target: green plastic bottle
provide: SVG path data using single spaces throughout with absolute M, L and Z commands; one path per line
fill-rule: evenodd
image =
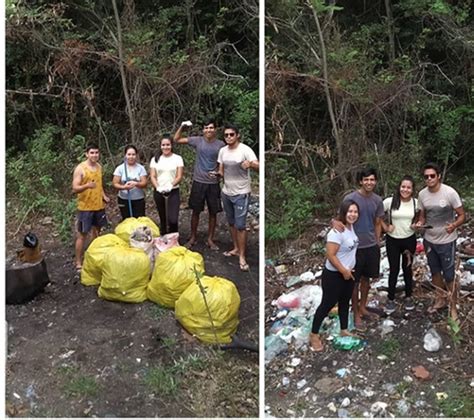
M 333 347 L 338 350 L 358 350 L 365 346 L 365 341 L 359 338 L 350 336 L 339 336 L 334 338 L 333 343 Z

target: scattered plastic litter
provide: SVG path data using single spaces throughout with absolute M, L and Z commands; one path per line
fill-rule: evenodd
M 332 402 L 330 402 L 327 406 L 330 411 L 335 413 L 336 411 L 337 413 L 337 409 L 334 403 Z
M 345 397 L 341 403 L 341 407 L 343 407 L 344 408 L 349 406 L 351 401 L 350 400 L 348 397 Z
M 410 409 L 410 405 L 406 400 L 402 399 L 403 400 L 399 400 L 396 405 L 398 411 L 400 415 L 401 413 L 401 417 L 406 417 Z
M 342 350 L 358 350 L 364 347 L 366 343 L 365 341 L 359 338 L 350 336 L 340 336 L 333 339 L 333 346 L 335 349 Z
M 385 319 L 381 324 L 380 328 L 381 330 L 381 335 L 382 337 L 388 334 L 394 330 L 394 328 L 396 325 L 394 321 L 390 319 Z
M 388 404 L 383 402 L 378 401 L 378 402 L 373 403 L 370 410 L 372 414 L 376 417 L 383 417 L 385 414 Z
M 438 392 L 437 391 L 436 396 L 438 400 L 443 400 L 448 398 L 448 394 L 444 392 Z
M 287 272 L 287 266 L 285 265 L 277 265 L 279 266 L 275 266 L 275 270 L 277 274 L 283 274 Z
M 283 352 L 287 350 L 288 346 L 287 343 L 278 336 L 272 335 L 265 338 L 265 362 L 271 361 L 274 357 Z
M 338 418 L 350 418 L 349 412 L 346 410 L 342 408 L 341 408 L 337 410 Z
M 291 360 L 290 365 L 294 367 L 298 366 L 301 362 L 301 358 L 296 358 L 296 357 Z
M 341 378 L 345 377 L 349 372 L 349 370 L 345 368 L 341 368 L 336 371 L 337 376 Z
M 289 288 L 298 283 L 302 281 L 300 277 L 298 276 L 290 276 L 287 281 L 286 286 L 287 287 Z
M 303 379 L 297 382 L 297 389 L 302 389 L 307 383 L 306 379 Z
M 290 379 L 287 377 L 283 377 L 282 380 L 282 384 L 285 388 L 286 387 L 290 384 Z
M 310 271 L 308 271 L 303 273 L 299 276 L 301 280 L 305 282 L 314 280 L 316 278 L 315 274 Z
M 427 332 L 424 337 L 424 349 L 430 352 L 434 352 L 438 351 L 441 347 L 442 345 L 442 341 L 441 337 L 438 333 L 434 328 L 430 328 Z

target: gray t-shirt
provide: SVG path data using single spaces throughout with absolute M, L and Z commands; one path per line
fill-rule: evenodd
M 446 230 L 446 225 L 455 221 L 455 211 L 453 210 L 462 206 L 462 202 L 458 193 L 451 187 L 441 183 L 440 189 L 434 193 L 429 191 L 427 187 L 420 191 L 418 197 L 420 209 L 424 211 L 426 224 L 434 226 L 432 229 L 425 229 L 424 238 L 428 241 L 434 244 L 442 244 L 449 243 L 457 239 L 457 231 L 455 230 L 449 235 Z
M 343 232 L 339 232 L 334 229 L 330 230 L 327 236 L 327 242 L 339 244 L 339 248 L 336 254 L 336 256 L 342 265 L 346 268 L 351 270 L 355 267 L 356 259 L 356 255 L 358 244 L 358 238 L 353 229 L 350 229 L 346 227 Z M 326 268 L 331 271 L 338 271 L 330 262 L 329 260 L 326 260 L 325 265 Z
M 194 136 L 188 138 L 188 144 L 192 147 L 196 149 L 196 158 L 193 175 L 193 180 L 199 182 L 207 184 L 215 184 L 219 183 L 219 178 L 213 178 L 209 176 L 208 171 L 217 171 L 217 159 L 219 150 L 226 145 L 223 141 L 216 139 L 208 142 L 203 136 Z
M 373 193 L 368 196 L 363 195 L 357 191 L 350 193 L 344 197 L 343 201 L 352 200 L 358 204 L 359 208 L 359 217 L 357 221 L 354 225 L 355 232 L 359 239 L 359 249 L 368 248 L 376 245 L 377 243 L 375 233 L 375 222 L 376 218 L 382 218 L 384 215 L 383 201 L 377 194 Z
M 231 149 L 227 146 L 219 150 L 218 163 L 223 164 L 224 172 L 224 184 L 222 190 L 223 193 L 229 196 L 234 196 L 242 194 L 247 194 L 251 192 L 251 184 L 250 169 L 242 169 L 241 164 L 245 159 L 251 162 L 258 160 L 253 150 L 245 144 L 239 143 L 237 147 L 233 149 Z

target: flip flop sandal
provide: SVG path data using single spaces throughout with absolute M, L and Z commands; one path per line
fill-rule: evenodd
M 367 327 L 366 327 L 365 323 L 361 322 L 363 323 L 355 324 L 354 325 L 354 330 L 362 333 L 367 331 Z
M 218 251 L 219 249 L 219 247 L 218 246 L 214 244 L 215 245 L 211 245 L 207 244 L 208 248 L 214 251 Z
M 240 270 L 244 272 L 248 272 L 249 270 L 249 266 L 246 262 L 245 264 L 239 264 L 240 268 Z
M 227 251 L 223 252 L 223 255 L 226 257 L 238 256 L 238 254 L 231 253 L 231 251 Z

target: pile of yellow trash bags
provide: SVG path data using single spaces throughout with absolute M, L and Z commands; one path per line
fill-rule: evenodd
M 138 303 L 149 300 L 168 308 L 174 308 L 176 318 L 187 331 L 206 343 L 230 343 L 239 323 L 238 314 L 240 303 L 240 297 L 237 289 L 233 282 L 217 276 L 211 277 L 205 275 L 204 261 L 202 255 L 179 246 L 176 239 L 171 247 L 161 252 L 164 237 L 160 237 L 159 227 L 148 217 L 126 218 L 117 226 L 114 234 L 106 234 L 95 239 L 86 250 L 81 275 L 81 284 L 88 286 L 98 285 L 98 296 L 102 299 L 132 303 Z M 151 232 L 152 242 L 138 245 L 136 232 Z M 138 236 L 138 240 L 149 241 L 146 235 Z

